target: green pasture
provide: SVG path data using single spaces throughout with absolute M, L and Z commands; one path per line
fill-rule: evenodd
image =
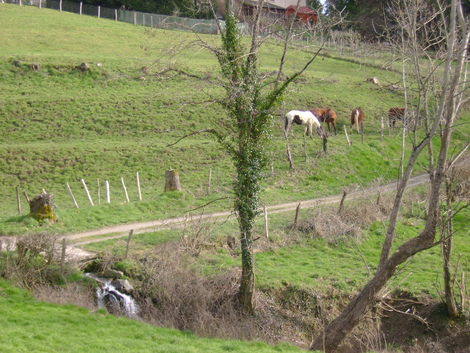
M 181 140 L 187 134 L 214 126 L 225 113 L 214 101 L 223 96 L 218 80 L 217 60 L 201 45 L 214 46 L 219 44 L 218 36 L 198 36 L 188 32 L 153 29 L 101 19 L 33 7 L 0 4 L 0 26 L 4 37 L 0 59 L 0 118 L 0 235 L 20 235 L 43 231 L 59 234 L 69 233 L 111 225 L 232 209 L 231 184 L 234 176 L 232 162 L 226 153 L 208 135 L 196 134 Z M 385 66 L 392 54 L 381 49 L 355 61 L 326 47 L 305 73 L 291 85 L 278 112 L 269 147 L 271 166 L 266 172 L 261 199 L 263 206 L 341 193 L 345 187 L 361 188 L 396 179 L 399 172 L 401 149 L 401 130 L 386 130 L 381 135 L 381 122 L 390 106 L 403 106 L 403 93 L 386 89 L 387 84 L 401 82 L 398 71 L 381 69 L 377 61 L 381 50 Z M 295 169 L 290 169 L 286 156 L 282 117 L 287 110 L 308 109 L 315 106 L 332 107 L 337 111 L 339 134 L 329 138 L 327 154 L 323 154 L 321 140 L 316 138 L 307 141 L 307 161 L 302 146 L 301 129 L 294 127 L 297 138 L 290 140 Z M 32 197 L 44 190 L 55 195 L 59 220 L 56 224 L 39 224 L 28 217 L 29 208 L 22 193 Z M 260 71 L 270 76 L 278 67 L 282 44 L 267 38 L 260 53 Z M 287 75 L 301 68 L 307 59 L 319 49 L 315 42 L 307 47 L 294 43 L 288 54 L 285 67 Z M 353 146 L 346 144 L 344 127 L 349 128 L 350 111 L 356 106 L 362 106 L 366 114 L 364 137 L 347 129 Z M 183 193 L 163 193 L 165 170 L 179 169 Z M 455 135 L 454 152 L 469 140 L 469 112 L 467 108 L 462 113 L 461 122 Z M 421 173 L 427 168 L 424 154 L 414 172 Z M 376 76 L 383 85 L 379 88 L 365 81 Z M 110 204 L 105 199 L 105 182 L 111 186 Z M 90 65 L 90 71 L 82 72 L 76 68 L 84 61 Z M 81 181 L 87 184 L 94 206 L 90 204 Z M 75 208 L 66 186 L 68 183 L 79 206 Z M 138 200 L 137 173 L 140 181 L 142 201 Z M 21 213 L 17 212 L 17 191 L 20 196 Z M 31 69 L 32 62 L 40 65 L 37 71 Z M 194 73 L 198 78 L 175 72 Z M 404 142 L 411 147 L 412 135 Z M 122 182 L 130 198 L 127 203 Z
M 41 232 L 64 234 L 121 224 L 233 209 L 231 186 L 235 173 L 229 156 L 206 134 L 185 135 L 214 126 L 227 114 L 214 102 L 225 94 L 218 84 L 218 65 L 216 59 L 200 45 L 202 39 L 207 46 L 219 45 L 219 37 L 149 28 L 35 7 L 0 4 L 0 186 L 0 235 L 25 235 Z M 401 74 L 393 68 L 393 54 L 382 49 L 361 57 L 346 56 L 326 47 L 305 73 L 291 86 L 277 112 L 269 147 L 271 164 L 263 184 L 261 205 L 272 205 L 343 193 L 343 189 L 359 189 L 395 180 L 399 173 L 402 144 L 400 129 L 381 132 L 381 122 L 389 108 L 405 104 L 402 92 L 388 90 L 387 85 L 401 81 Z M 291 352 L 297 349 L 289 346 L 271 347 L 264 344 L 200 339 L 186 332 L 168 331 L 121 318 L 117 319 L 100 311 L 90 313 L 83 309 L 39 303 L 21 291 L 0 281 L 0 351 L 5 352 L 57 352 L 67 350 L 72 352 L 95 351 L 177 352 L 222 351 Z M 329 242 L 299 231 L 289 232 L 294 212 L 269 215 L 270 238 L 264 239 L 264 224 L 261 216 L 256 225 L 261 251 L 255 254 L 258 289 L 269 290 L 286 286 L 315 288 L 332 294 L 356 292 L 370 277 L 377 265 L 386 224 L 378 221 L 363 228 L 360 237 Z M 327 154 L 322 153 L 322 141 L 316 137 L 307 141 L 307 161 L 302 146 L 301 128 L 294 127 L 296 138 L 290 140 L 295 169 L 290 169 L 287 159 L 282 117 L 291 109 L 307 110 L 314 107 L 332 107 L 338 114 L 338 135 L 329 137 Z M 390 289 L 439 297 L 442 264 L 436 247 L 411 259 L 398 273 Z M 206 238 L 216 246 L 216 250 L 203 252 L 200 257 L 201 270 L 210 274 L 240 265 L 240 259 L 222 247 L 228 236 L 238 237 L 237 224 L 233 219 L 211 225 Z M 39 223 L 28 217 L 29 208 L 23 193 L 32 198 L 44 189 L 55 196 L 59 223 Z M 184 229 L 170 229 L 159 232 L 136 234 L 130 244 L 133 254 L 142 253 L 163 242 L 182 238 Z M 283 45 L 267 38 L 260 54 L 260 72 L 275 76 Z M 286 60 L 285 75 L 298 71 L 319 47 L 314 43 L 305 48 L 294 42 Z M 462 254 L 462 265 L 470 250 L 466 225 L 470 216 L 467 210 L 456 217 L 454 254 Z M 461 115 L 452 150 L 455 154 L 470 138 L 470 112 L 466 106 Z M 422 225 L 423 217 L 403 217 L 397 230 L 399 240 L 416 235 Z M 88 244 L 86 249 L 124 255 L 126 238 Z M 364 137 L 348 129 L 351 110 L 359 105 L 366 113 Z M 165 171 L 178 168 L 183 192 L 164 193 Z M 423 154 L 415 170 L 416 175 L 427 169 L 427 157 Z M 317 210 L 302 210 L 302 221 L 314 217 Z M 408 135 L 405 142 L 405 156 L 410 154 L 412 136 Z M 95 205 L 90 204 L 81 181 L 86 182 Z M 105 181 L 110 184 L 111 202 L 107 203 L 105 196 Z M 365 81 L 376 76 L 383 85 L 379 88 Z M 80 208 L 75 208 L 67 189 L 68 183 Z M 91 66 L 85 73 L 76 68 L 84 61 Z M 137 173 L 140 181 L 142 201 L 138 200 Z M 347 144 L 344 128 L 346 127 L 353 146 Z M 20 196 L 21 213 L 17 211 L 17 191 Z M 129 198 L 127 203 L 122 182 L 126 185 Z M 31 69 L 32 63 L 40 64 L 37 71 Z M 437 138 L 433 143 L 434 153 L 438 147 Z
M 2 94 L 0 98 L 0 234 L 24 234 L 46 229 L 58 233 L 67 233 L 114 224 L 183 215 L 195 208 L 210 204 L 205 210 L 229 209 L 233 203 L 230 191 L 233 175 L 232 163 L 224 151 L 208 135 L 197 134 L 173 144 L 186 135 L 213 126 L 226 113 L 213 101 L 224 95 L 217 82 L 218 64 L 214 57 L 197 42 L 218 46 L 219 38 L 215 36 L 197 36 L 188 32 L 153 29 L 52 10 L 1 4 L 0 21 L 3 35 L 0 68 Z M 362 58 L 357 62 L 336 57 L 330 48 L 319 56 L 301 78 L 291 85 L 279 110 L 270 145 L 271 170 L 267 174 L 261 199 L 264 204 L 298 201 L 323 195 L 340 193 L 343 187 L 352 184 L 366 185 L 380 178 L 385 182 L 396 178 L 401 150 L 400 131 L 386 131 L 382 139 L 379 125 L 389 106 L 403 105 L 403 94 L 368 84 L 366 78 L 377 77 L 384 85 L 401 80 L 397 72 L 379 69 L 377 64 L 365 65 Z M 308 109 L 315 106 L 332 107 L 337 111 L 339 134 L 329 139 L 328 155 L 321 154 L 321 139 L 315 138 L 307 144 L 308 161 L 305 161 L 300 128 L 296 130 L 297 138 L 290 141 L 296 170 L 289 169 L 282 129 L 284 112 L 293 109 Z M 43 190 L 54 194 L 60 222 L 53 226 L 37 225 L 24 217 L 29 211 L 23 192 L 32 198 Z M 260 71 L 270 75 L 277 69 L 282 46 L 273 40 L 267 40 L 260 54 Z M 286 75 L 299 69 L 319 47 L 314 44 L 301 48 L 295 44 L 286 59 Z M 354 146 L 347 146 L 343 126 L 349 127 L 350 111 L 360 105 L 366 112 L 364 141 L 356 132 L 349 132 Z M 168 198 L 163 192 L 165 171 L 171 168 L 179 169 L 183 195 Z M 468 125 L 464 125 L 456 146 L 468 138 Z M 105 181 L 111 186 L 111 205 L 105 201 Z M 91 206 L 82 185 L 82 178 L 88 187 L 95 206 Z M 80 206 L 76 210 L 66 187 L 67 182 Z M 138 172 L 143 202 L 138 201 L 136 173 Z M 76 69 L 83 61 L 91 65 L 88 73 Z M 184 75 L 167 69 L 173 69 L 198 75 L 200 79 Z M 126 202 L 122 179 L 127 189 L 130 203 Z M 21 214 L 17 206 L 17 188 L 20 195 Z M 40 65 L 37 71 L 30 70 L 32 62 Z M 210 194 L 208 188 L 209 171 L 212 176 Z

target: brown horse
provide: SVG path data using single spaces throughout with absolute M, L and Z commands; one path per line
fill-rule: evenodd
M 353 109 L 351 115 L 351 124 L 350 128 L 352 129 L 355 124 L 356 126 L 358 134 L 359 132 L 359 128 L 363 129 L 364 112 L 363 111 L 360 107 Z
M 334 110 L 333 110 L 329 108 L 325 109 L 319 108 L 315 108 L 310 111 L 318 118 L 319 122 L 326 122 L 329 131 L 331 131 L 330 128 L 330 123 L 333 127 L 335 132 L 335 136 L 337 133 L 337 129 L 336 124 L 337 116 Z
M 401 120 L 399 121 L 403 121 L 405 117 L 405 108 L 394 107 L 389 109 L 388 113 L 389 125 L 390 127 L 395 126 L 396 121 Z

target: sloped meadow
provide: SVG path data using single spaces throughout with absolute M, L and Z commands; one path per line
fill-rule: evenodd
M 0 25 L 3 43 L 0 59 L 0 235 L 26 235 L 44 232 L 59 235 L 119 224 L 228 210 L 233 207 L 231 188 L 234 172 L 230 157 L 209 135 L 195 132 L 208 129 L 226 119 L 226 112 L 216 103 L 224 94 L 219 84 L 217 59 L 199 45 L 200 39 L 218 46 L 218 36 L 195 36 L 189 32 L 152 29 L 45 9 L 0 4 Z M 383 69 L 377 57 L 344 57 L 328 47 L 290 88 L 277 112 L 269 148 L 270 167 L 263 185 L 262 205 L 273 205 L 373 187 L 396 179 L 399 173 L 401 150 L 401 130 L 381 130 L 388 107 L 403 106 L 403 92 L 388 89 L 389 84 L 400 82 L 401 76 L 397 71 Z M 337 207 L 301 210 L 299 227 L 291 229 L 295 215 L 292 211 L 269 216 L 269 239 L 264 236 L 264 221 L 259 219 L 257 249 L 258 286 L 266 295 L 261 306 L 272 330 L 278 333 L 271 341 L 282 341 L 281 330 L 275 331 L 276 319 L 296 316 L 295 310 L 317 310 L 322 296 L 340 304 L 367 280 L 377 264 L 390 200 L 390 195 L 382 197 L 381 208 L 360 206 L 347 199 L 345 216 L 337 220 Z M 142 258 L 152 262 L 151 253 L 164 254 L 170 269 L 176 259 L 166 255 L 168 244 L 176 243 L 177 255 L 189 255 L 179 282 L 191 283 L 194 269 L 223 283 L 236 283 L 236 269 L 239 264 L 236 221 L 230 220 L 217 224 L 189 226 L 135 236 L 132 242 L 133 259 L 123 261 L 126 239 L 89 244 L 86 249 L 101 252 L 112 263 L 131 276 L 141 271 Z M 321 140 L 316 137 L 307 141 L 307 159 L 302 145 L 301 128 L 294 125 L 296 138 L 290 140 L 295 170 L 289 167 L 283 130 L 283 115 L 290 109 L 308 110 L 314 107 L 331 107 L 337 112 L 339 134 L 328 139 L 328 153 L 323 153 Z M 439 297 L 439 252 L 436 248 L 409 263 L 390 290 L 403 290 L 416 295 Z M 38 223 L 27 217 L 29 210 L 23 194 L 34 196 L 44 190 L 55 195 L 59 220 L 56 224 Z M 425 215 L 426 188 L 422 187 L 411 193 L 400 229 L 404 238 L 410 235 L 422 224 Z M 276 74 L 282 48 L 281 43 L 268 39 L 260 52 L 260 71 L 269 77 Z M 319 47 L 295 43 L 288 52 L 286 75 L 300 69 Z M 468 219 L 468 213 L 456 218 L 456 251 L 468 255 L 467 234 L 462 226 Z M 288 332 L 304 345 L 309 329 L 316 324 L 306 314 Z M 469 110 L 463 110 L 454 145 L 456 152 L 469 138 Z M 360 106 L 365 110 L 364 136 L 349 130 L 351 109 Z M 165 170 L 178 169 L 183 192 L 164 193 Z M 268 315 L 271 300 L 276 297 L 285 299 L 278 318 Z M 210 330 L 200 334 L 223 335 L 220 321 L 214 320 Z M 423 156 L 415 173 L 425 172 L 427 159 Z M 363 202 L 370 205 L 378 204 L 375 193 Z M 84 190 L 82 180 L 86 183 L 94 203 L 93 207 Z M 377 87 L 366 80 L 376 76 L 383 85 Z M 80 208 L 74 206 L 67 188 L 68 183 Z M 105 182 L 110 184 L 110 204 L 105 197 Z M 156 276 L 163 281 L 164 276 L 179 278 L 173 271 Z M 198 325 L 181 325 L 183 329 L 197 330 Z M 163 300 L 149 288 L 145 294 Z M 83 61 L 89 65 L 88 71 L 79 69 Z M 346 143 L 345 126 L 353 145 Z M 225 334 L 241 337 L 235 329 Z M 138 199 L 137 172 L 142 199 Z M 168 317 L 167 325 L 180 327 Z M 20 196 L 21 213 L 17 204 L 17 190 Z M 188 320 L 199 321 L 200 317 L 189 316 Z M 127 203 L 123 182 L 130 198 Z M 269 332 L 259 336 L 267 340 Z

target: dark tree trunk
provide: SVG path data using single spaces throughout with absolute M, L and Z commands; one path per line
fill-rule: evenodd
M 325 331 L 316 338 L 310 347 L 311 350 L 323 350 L 326 352 L 335 352 L 343 340 L 347 335 L 359 322 L 365 314 L 373 308 L 380 299 L 378 295 L 385 284 L 392 277 L 395 272 L 396 268 L 410 257 L 419 252 L 434 246 L 435 226 L 435 220 L 434 218 L 418 237 L 413 238 L 398 248 L 398 249 L 384 264 L 358 295 L 353 299 L 342 313 L 326 327 Z
M 459 314 L 454 297 L 454 291 L 452 277 L 450 267 L 452 250 L 453 230 L 453 213 L 451 197 L 452 199 L 452 186 L 448 179 L 446 182 L 446 202 L 447 210 L 443 226 L 442 227 L 442 234 L 441 238 L 442 242 L 443 272 L 444 282 L 445 298 L 447 309 L 449 316 L 454 318 L 459 316 Z
M 252 315 L 255 309 L 254 300 L 255 283 L 254 260 L 252 248 L 252 236 L 242 235 L 241 240 L 242 268 L 242 273 L 240 285 L 239 295 L 239 302 L 244 313 Z

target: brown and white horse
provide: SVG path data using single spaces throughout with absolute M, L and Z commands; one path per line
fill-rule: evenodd
M 334 110 L 333 110 L 329 108 L 325 109 L 321 108 L 312 108 L 314 109 L 310 110 L 318 119 L 320 122 L 324 122 L 328 125 L 328 130 L 331 131 L 330 129 L 330 125 L 332 125 L 334 129 L 335 133 L 336 136 L 337 132 L 337 129 L 336 124 L 337 116 Z
M 312 138 L 313 130 L 313 125 L 317 129 L 321 128 L 321 124 L 316 117 L 311 111 L 292 110 L 287 113 L 285 117 L 285 128 L 284 126 L 285 135 L 287 136 L 289 130 L 292 130 L 292 125 L 294 122 L 297 124 L 306 126 L 305 129 L 304 135 L 308 135 Z M 293 137 L 294 136 L 293 131 L 291 131 Z
M 356 126 L 358 134 L 359 133 L 360 133 L 359 129 L 361 128 L 362 131 L 363 127 L 364 114 L 363 110 L 359 107 L 354 109 L 353 108 L 351 115 L 351 124 L 350 128 L 352 129 L 355 124 Z

